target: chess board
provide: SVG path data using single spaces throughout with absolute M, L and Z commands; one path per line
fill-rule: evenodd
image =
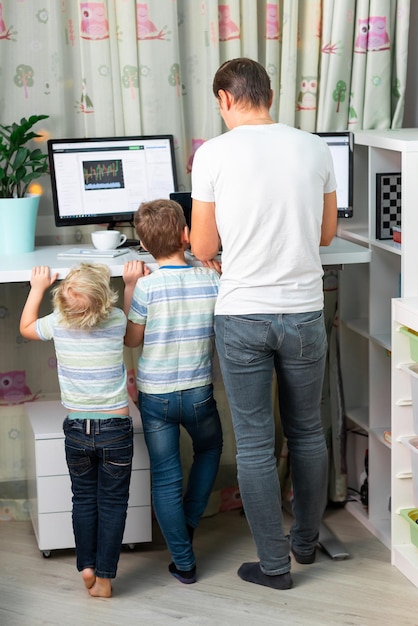
M 384 239 L 392 239 L 392 226 L 401 226 L 401 173 L 376 173 L 376 238 L 381 240 Z

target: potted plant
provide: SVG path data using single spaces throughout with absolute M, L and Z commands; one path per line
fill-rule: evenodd
M 29 145 L 31 141 L 41 136 L 32 130 L 33 126 L 40 121 L 48 118 L 48 115 L 32 115 L 28 119 L 22 118 L 19 123 L 15 122 L 9 125 L 0 125 L 0 254 L 15 254 L 21 252 L 29 252 L 34 250 L 36 220 L 39 203 L 39 195 L 30 194 L 30 186 L 37 179 L 48 172 L 48 155 L 44 153 L 37 147 L 33 148 Z

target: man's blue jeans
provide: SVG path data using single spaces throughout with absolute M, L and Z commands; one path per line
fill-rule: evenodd
M 149 453 L 151 469 L 153 505 L 158 522 L 176 567 L 183 571 L 190 571 L 195 565 L 195 558 L 187 527 L 196 528 L 205 509 L 217 474 L 222 448 L 222 428 L 211 384 L 207 386 L 164 394 L 148 394 L 139 392 L 139 407 L 142 419 L 145 439 Z M 190 471 L 185 492 L 183 498 L 183 475 L 180 452 L 180 425 L 184 427 L 191 437 L 193 448 L 193 462 Z
M 75 538 L 77 567 L 78 571 L 91 567 L 99 578 L 114 578 L 116 574 L 126 520 L 132 464 L 133 448 L 133 426 L 131 417 L 116 417 L 90 420 L 82 419 L 71 419 L 67 417 L 63 423 L 66 457 L 71 479 L 73 496 L 73 527 Z
M 280 489 L 275 452 L 275 430 L 272 397 L 272 385 L 275 370 L 278 382 L 280 414 L 289 452 L 294 495 L 293 504 L 294 520 L 289 534 L 292 545 L 299 554 L 310 554 L 315 548 L 318 538 L 320 525 L 326 503 L 328 456 L 321 422 L 320 409 L 327 343 L 323 311 L 303 314 L 265 314 L 238 316 L 215 316 L 216 344 L 223 378 L 232 416 L 237 448 L 238 480 L 245 513 L 257 548 L 261 570 L 268 575 L 282 574 L 290 570 L 289 543 L 284 534 Z

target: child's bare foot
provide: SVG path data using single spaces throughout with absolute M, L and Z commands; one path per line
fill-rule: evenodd
M 95 583 L 96 579 L 95 571 L 91 568 L 85 568 L 82 572 L 82 576 L 84 584 L 87 589 L 91 589 Z
M 111 580 L 107 578 L 102 578 L 96 577 L 95 581 L 93 585 L 89 590 L 89 594 L 94 597 L 100 597 L 107 598 L 111 597 L 112 593 Z

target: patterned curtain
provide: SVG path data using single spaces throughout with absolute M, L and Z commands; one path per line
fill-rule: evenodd
M 224 130 L 212 89 L 213 76 L 222 61 L 239 56 L 249 56 L 261 62 L 269 71 L 275 95 L 271 112 L 275 120 L 310 131 L 401 127 L 403 118 L 409 26 L 409 0 L 150 0 L 143 2 L 136 0 L 0 0 L 0 123 L 8 124 L 34 113 L 50 115 L 42 130 L 44 138 L 117 136 L 173 133 L 180 189 L 189 189 L 193 154 L 200 144 Z M 21 499 L 24 476 L 23 402 L 34 397 L 46 397 L 58 393 L 53 346 L 24 342 L 18 332 L 19 317 L 28 285 L 0 285 L 0 520 L 25 514 L 13 504 Z M 90 228 L 54 227 L 49 179 L 45 177 L 37 227 L 37 242 L 55 244 L 87 240 Z M 227 472 L 234 467 L 234 446 L 230 423 L 226 418 L 223 462 Z M 217 396 L 223 412 L 227 414 L 227 405 L 217 373 Z M 137 356 L 127 351 L 127 363 L 132 376 Z M 232 506 L 237 496 L 232 490 L 222 506 Z

